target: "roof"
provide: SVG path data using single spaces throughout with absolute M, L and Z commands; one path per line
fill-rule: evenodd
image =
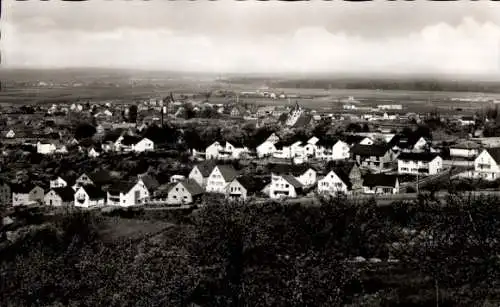
M 473 121 L 475 120 L 473 116 L 463 116 L 462 115 L 461 120 L 468 121 Z
M 363 186 L 372 187 L 380 186 L 385 187 L 396 187 L 397 177 L 396 175 L 380 174 L 368 174 L 363 177 Z
M 356 144 L 363 140 L 365 138 L 364 136 L 356 135 L 349 135 L 345 138 L 345 142 L 349 144 Z
M 313 168 L 309 165 L 305 164 L 270 164 L 269 167 L 271 173 L 280 174 L 278 175 L 289 174 L 295 176 L 299 176 L 304 174 L 308 169 Z
M 146 187 L 150 192 L 157 189 L 158 188 L 160 184 L 159 183 L 153 176 L 149 175 L 140 175 L 139 178 L 140 179 L 142 180 Z
M 226 183 L 231 181 L 238 176 L 238 172 L 234 169 L 232 165 L 217 165 L 217 167 L 221 173 Z
M 311 122 L 312 118 L 312 116 L 308 114 L 301 114 L 293 126 L 294 127 L 302 127 L 307 125 Z
M 18 184 L 12 184 L 11 187 L 11 191 L 14 193 L 18 193 L 25 194 L 31 192 L 36 186 L 36 185 L 30 182 L 26 183 Z
M 216 164 L 214 161 L 210 160 L 206 161 L 205 161 L 195 166 L 199 170 L 203 177 L 208 177 L 213 170 L 216 165 Z
M 127 135 L 123 135 L 123 138 L 121 142 L 122 145 L 126 145 L 126 146 L 130 145 L 134 145 L 141 141 L 143 139 L 140 137 Z
M 63 187 L 59 188 L 52 188 L 51 191 L 53 191 L 64 201 L 73 201 L 75 192 L 72 187 Z
M 283 180 L 284 179 L 293 186 L 297 189 L 303 187 L 302 183 L 299 182 L 296 178 L 291 175 L 282 175 Z
M 339 140 L 340 139 L 326 138 L 321 138 L 316 144 L 316 146 L 321 147 L 333 147 Z
M 108 171 L 103 170 L 99 170 L 88 174 L 88 177 L 96 184 L 104 183 L 108 183 L 112 181 L 112 178 Z
M 351 189 L 352 187 L 351 181 L 349 177 L 349 172 L 344 168 L 340 166 L 336 167 L 335 167 L 330 171 L 332 171 L 347 185 L 348 189 Z
M 493 147 L 494 148 L 489 148 L 485 149 L 498 164 L 500 164 L 500 148 L 496 147 L 497 148 Z
M 409 161 L 422 161 L 429 162 L 433 160 L 438 156 L 440 156 L 436 153 L 424 152 L 415 153 L 411 152 L 403 152 L 398 156 L 398 160 Z
M 384 156 L 389 149 L 389 147 L 385 145 L 365 145 L 357 144 L 351 148 L 351 152 L 355 155 L 366 156 Z
M 180 184 L 182 184 L 187 191 L 193 196 L 203 194 L 204 192 L 203 188 L 194 180 L 190 179 L 186 179 L 188 180 L 181 181 Z
M 106 193 L 102 191 L 100 187 L 95 186 L 91 185 L 86 185 L 82 187 L 84 190 L 88 195 L 90 199 L 101 199 L 106 198 Z
M 272 179 L 268 176 L 264 177 L 244 176 L 239 176 L 241 177 L 234 178 L 250 193 L 255 193 L 260 191 L 264 189 L 266 185 L 270 183 Z
M 471 141 L 466 141 L 459 143 L 449 147 L 452 147 L 450 148 L 463 149 L 478 149 L 481 147 L 478 143 Z
M 287 140 L 280 140 L 276 143 L 274 144 L 276 148 L 288 147 L 296 143 L 296 142 L 300 142 L 302 141 L 297 138 L 294 137 Z
M 118 194 L 123 193 L 125 194 L 129 192 L 137 183 L 138 182 L 126 181 L 120 181 L 112 184 L 108 191 L 111 195 L 120 195 Z

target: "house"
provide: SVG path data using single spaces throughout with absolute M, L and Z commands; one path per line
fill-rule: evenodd
M 67 187 L 63 187 L 51 188 L 47 194 L 45 194 L 44 201 L 45 205 L 58 207 L 71 205 L 74 201 L 74 197 L 75 191 L 70 187 L 65 186 Z
M 14 138 L 16 135 L 14 131 L 14 130 L 11 129 L 9 130 L 4 133 L 4 137 L 10 139 Z
M 203 188 L 193 179 L 188 179 L 183 181 L 178 182 L 173 185 L 168 192 L 167 200 L 167 204 L 171 205 L 175 205 L 190 204 L 201 197 L 204 192 Z
M 433 150 L 431 147 L 431 141 L 424 137 L 418 136 L 412 136 L 408 137 L 399 135 L 397 135 L 388 143 L 393 147 L 391 147 L 394 152 L 423 152 Z
M 110 183 L 114 180 L 113 179 L 109 173 L 107 171 L 103 170 L 99 170 L 94 172 L 87 175 L 85 173 L 80 176 L 75 182 L 75 186 L 93 185 L 98 186 L 105 185 Z
M 267 141 L 273 143 L 271 144 L 276 144 L 280 140 L 278 136 L 274 133 L 273 133 L 265 140 Z
M 263 106 L 265 107 L 260 107 L 258 108 L 256 113 L 257 117 L 261 117 L 272 116 L 275 109 L 275 107 L 273 106 Z
M 158 181 L 152 175 L 146 174 L 140 174 L 142 175 L 138 175 L 138 179 L 142 181 L 146 187 L 146 188 L 149 192 L 150 195 L 154 195 L 158 189 L 160 185 Z
M 43 202 L 44 198 L 44 190 L 40 187 L 30 183 L 25 184 L 15 184 L 11 186 L 12 196 L 12 206 L 26 205 L 37 204 Z
M 332 169 L 327 173 L 327 175 L 319 179 L 317 189 L 318 193 L 334 195 L 341 193 L 342 194 L 354 194 L 359 193 L 362 189 L 362 179 L 360 170 L 355 163 L 349 162 L 344 163 L 337 163 L 331 166 L 327 166 L 328 169 Z
M 247 147 L 242 144 L 235 141 L 231 141 L 231 143 L 226 141 L 216 141 L 206 148 L 205 153 L 206 159 L 239 159 L 243 153 L 248 153 L 249 151 Z
M 238 173 L 231 165 L 217 165 L 213 169 L 208 178 L 205 190 L 208 192 L 219 193 L 225 194 L 226 188 L 229 183 L 235 178 L 237 177 Z
M 188 178 L 191 179 L 195 180 L 201 187 L 205 188 L 209 177 L 211 173 L 216 165 L 215 162 L 210 161 L 206 161 L 194 166 L 190 173 L 189 172 Z
M 99 157 L 102 152 L 102 148 L 92 146 L 88 151 L 88 157 L 91 158 L 95 158 Z
M 234 178 L 228 186 L 226 193 L 227 197 L 232 200 L 247 200 L 251 196 L 255 194 L 262 193 L 264 189 L 270 182 L 270 177 L 264 177 L 258 178 L 247 176 L 239 176 L 241 177 Z
M 101 188 L 93 185 L 86 185 L 78 188 L 75 193 L 74 198 L 74 205 L 77 207 L 87 208 L 100 206 L 104 206 L 106 201 L 106 193 L 101 190 Z
M 170 183 L 175 183 L 186 180 L 185 176 L 181 175 L 172 175 L 169 180 Z
M 317 137 L 313 136 L 307 140 L 302 142 L 303 147 L 302 145 L 304 155 L 307 157 L 314 157 L 319 139 Z
M 365 168 L 371 169 L 380 172 L 391 168 L 391 165 L 394 160 L 395 156 L 391 149 L 386 145 L 365 145 L 357 144 L 351 148 L 351 154 L 360 167 Z
M 36 146 L 37 150 L 37 153 L 46 155 L 55 153 L 56 149 L 57 149 L 55 145 L 50 143 L 42 143 L 39 141 Z
M 348 144 L 340 140 L 332 139 L 320 139 L 316 144 L 315 158 L 322 160 L 342 160 L 350 158 L 350 148 Z
M 492 181 L 498 179 L 500 176 L 500 150 L 499 146 L 494 148 L 488 148 L 483 150 L 477 157 L 474 161 L 474 170 L 475 176 L 483 179 Z
M 425 176 L 430 175 L 434 175 L 442 171 L 443 167 L 443 159 L 439 155 L 435 153 L 425 152 L 404 152 L 399 155 L 397 159 L 398 163 L 398 174 L 404 174 L 423 175 Z
M 141 152 L 154 151 L 154 142 L 147 138 L 142 138 L 126 134 L 120 136 L 114 143 L 116 151 L 131 152 Z
M 302 158 L 305 156 L 301 141 L 292 139 L 291 140 L 285 141 L 279 141 L 279 142 L 275 144 L 276 151 L 274 152 L 272 156 L 277 158 L 286 159 L 291 159 L 296 157 L 300 157 Z
M 67 187 L 68 185 L 68 181 L 59 176 L 56 177 L 52 178 L 50 181 L 50 187 L 51 189 L 56 188 L 60 188 Z
M 462 117 L 458 119 L 458 123 L 459 122 L 461 126 L 475 125 L 475 118 L 472 116 L 462 116 Z
M 107 205 L 113 206 L 128 207 L 141 204 L 145 202 L 150 196 L 150 194 L 143 181 L 140 179 L 134 182 L 116 182 L 108 189 L 107 194 Z
M 396 175 L 380 174 L 368 174 L 363 177 L 363 193 L 368 194 L 399 194 L 399 181 Z
M 472 158 L 477 156 L 481 147 L 481 145 L 475 142 L 469 141 L 465 141 L 460 143 L 450 146 L 450 156 L 452 157 L 467 158 Z
M 4 181 L 0 181 L 0 204 L 5 206 L 10 205 L 12 205 L 12 194 L 11 187 L 8 183 Z
M 289 175 L 295 177 L 304 187 L 315 185 L 317 178 L 317 171 L 313 168 L 306 164 L 298 164 L 300 165 L 292 164 L 273 164 L 268 166 L 272 175 Z
M 147 138 L 143 138 L 133 147 L 133 151 L 138 152 L 145 152 L 154 151 L 154 142 L 151 140 Z
M 257 157 L 260 158 L 268 157 L 273 155 L 276 151 L 276 149 L 275 144 L 270 141 L 266 140 L 256 148 Z
M 296 198 L 300 194 L 301 194 L 303 190 L 303 186 L 294 176 L 290 175 L 276 175 L 272 174 L 271 179 L 269 190 L 269 197 L 272 199 L 279 199 L 285 197 Z
M 248 112 L 242 105 L 237 105 L 233 107 L 230 112 L 230 116 L 235 117 L 241 117 L 245 116 Z

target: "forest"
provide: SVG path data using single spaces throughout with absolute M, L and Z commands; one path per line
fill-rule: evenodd
M 17 221 L 25 221 L 23 234 L 0 245 L 0 300 L 3 306 L 496 306 L 500 300 L 499 286 L 499 199 L 471 199 L 457 194 L 450 197 L 444 206 L 424 197 L 415 202 L 379 207 L 370 201 L 363 203 L 349 202 L 341 198 L 322 199 L 320 206 L 284 205 L 277 203 L 253 204 L 231 203 L 215 199 L 192 211 L 161 213 L 139 209 L 114 211 L 113 215 L 103 212 L 67 212 L 47 217 L 38 213 L 17 212 Z M 161 231 L 144 235 L 112 238 L 103 230 L 103 225 L 112 221 L 117 228 L 129 220 L 167 222 L 172 225 Z

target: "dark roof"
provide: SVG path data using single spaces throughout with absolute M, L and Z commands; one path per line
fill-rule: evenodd
M 109 173 L 110 172 L 108 172 L 104 170 L 99 170 L 88 174 L 88 176 L 94 183 L 95 184 L 102 184 L 111 182 L 113 179 Z
M 203 188 L 194 180 L 190 179 L 188 179 L 180 182 L 189 193 L 193 196 L 203 194 L 204 192 Z
M 121 193 L 127 194 L 136 184 L 138 182 L 128 181 L 120 181 L 112 184 L 108 191 L 111 195 L 118 195 Z
M 500 164 L 500 148 L 496 147 L 498 148 L 488 148 L 486 149 L 487 151 L 491 156 L 497 163 L 498 164 Z
M 349 177 L 349 172 L 347 172 L 345 168 L 341 167 L 336 167 L 331 170 L 332 171 L 347 185 L 348 189 L 350 189 L 352 188 L 352 184 Z
M 466 141 L 450 146 L 450 148 L 465 149 L 477 149 L 481 147 L 482 146 L 477 143 L 472 141 Z
M 140 175 L 139 177 L 144 183 L 147 189 L 151 192 L 155 190 L 159 187 L 160 184 L 159 183 L 153 176 L 149 175 Z
M 246 189 L 248 193 L 255 193 L 263 190 L 267 184 L 268 185 L 271 181 L 271 179 L 269 176 L 263 177 L 245 176 L 241 176 L 234 179 L 236 180 Z
M 436 153 L 425 152 L 417 153 L 407 152 L 403 152 L 398 156 L 398 160 L 409 161 L 422 161 L 429 162 L 433 160 L 438 156 L 440 156 Z
M 324 138 L 320 138 L 318 142 L 317 141 L 316 146 L 321 147 L 330 148 L 334 146 L 339 140 L 340 139 Z
M 36 185 L 30 182 L 26 183 L 18 184 L 12 184 L 11 187 L 11 191 L 14 193 L 20 193 L 25 194 L 31 192 L 36 186 Z
M 356 135 L 347 135 L 345 138 L 345 142 L 352 145 L 352 144 L 356 144 L 363 140 L 365 138 L 364 136 Z
M 278 175 L 289 174 L 295 176 L 299 176 L 304 174 L 308 169 L 313 168 L 314 170 L 314 168 L 307 164 L 272 164 L 270 165 L 269 166 L 270 172 Z
M 365 145 L 357 144 L 351 148 L 351 152 L 355 155 L 366 156 L 384 156 L 389 149 L 389 147 L 385 145 Z
M 238 140 L 228 140 L 230 141 L 224 141 L 220 142 L 221 146 L 225 146 L 226 144 L 226 142 L 230 143 L 232 145 L 237 148 L 242 148 L 246 146 L 240 141 Z
M 88 195 L 90 199 L 101 199 L 106 198 L 106 194 L 105 192 L 101 190 L 101 188 L 96 186 L 90 185 L 86 185 L 82 187 Z
M 302 183 L 299 182 L 296 178 L 291 175 L 282 175 L 283 180 L 284 179 L 297 189 L 303 187 Z
M 73 201 L 75 192 L 72 187 L 63 187 L 59 188 L 54 188 L 50 190 L 53 191 L 64 201 Z
M 385 187 L 396 187 L 397 177 L 396 175 L 380 174 L 368 174 L 363 177 L 363 186 L 372 187 L 380 186 Z
M 138 143 L 138 142 L 142 140 L 142 138 L 141 137 L 126 135 L 124 135 L 122 140 L 121 143 L 122 145 L 126 145 L 126 146 L 130 145 L 134 145 Z
M 291 138 L 287 140 L 282 140 L 278 141 L 275 145 L 276 148 L 281 148 L 285 146 L 288 147 L 299 141 L 302 141 L 297 138 Z
M 234 178 L 238 176 L 238 172 L 230 165 L 217 165 L 218 168 L 225 181 L 225 182 L 229 182 L 233 180 Z
M 208 177 L 213 170 L 216 165 L 215 161 L 209 160 L 207 161 L 205 161 L 197 165 L 196 166 L 201 173 L 203 177 Z
M 297 120 L 293 127 L 303 127 L 307 125 L 311 122 L 312 118 L 312 116 L 308 114 L 302 114 Z

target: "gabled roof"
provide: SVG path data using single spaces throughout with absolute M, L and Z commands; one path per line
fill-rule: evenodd
M 148 190 L 151 192 L 155 190 L 159 187 L 160 184 L 159 183 L 153 176 L 149 175 L 140 175 L 139 178 L 140 179 L 142 180 Z
M 105 192 L 101 190 L 101 188 L 96 186 L 90 185 L 86 185 L 82 187 L 84 190 L 88 195 L 90 199 L 103 199 L 106 197 L 106 193 Z
M 357 144 L 351 148 L 351 152 L 355 155 L 366 156 L 384 156 L 387 152 L 389 149 L 389 147 L 385 145 L 365 145 Z
M 226 183 L 231 181 L 238 176 L 238 172 L 230 165 L 217 165 L 217 167 L 221 173 Z
M 104 170 L 99 170 L 92 173 L 88 174 L 88 176 L 94 183 L 95 184 L 102 184 L 111 182 L 113 179 L 109 173 L 110 172 L 108 172 Z
M 230 140 L 228 141 L 224 141 L 220 142 L 221 146 L 226 146 L 226 143 L 230 143 L 232 145 L 237 148 L 244 148 L 245 146 L 241 141 L 235 140 Z
M 397 180 L 397 176 L 395 175 L 381 174 L 368 174 L 363 177 L 363 186 L 371 187 L 375 187 L 379 186 L 384 187 L 390 187 L 394 188 L 396 185 Z
M 73 201 L 75 192 L 72 187 L 67 186 L 69 187 L 54 188 L 50 190 L 53 191 L 64 201 Z
M 187 191 L 193 196 L 203 194 L 204 192 L 203 188 L 194 180 L 190 179 L 186 179 L 186 180 L 180 182 Z
M 303 187 L 302 183 L 299 182 L 296 178 L 291 175 L 282 175 L 281 177 L 289 183 L 296 189 L 301 188 Z
M 309 114 L 301 114 L 293 126 L 294 127 L 302 127 L 306 126 L 311 123 L 312 118 L 313 117 Z
M 350 189 L 352 188 L 352 184 L 349 177 L 349 174 L 344 168 L 340 167 L 336 167 L 327 172 L 327 173 L 334 172 L 345 185 L 346 183 L 347 188 Z
M 475 142 L 471 141 L 466 141 L 450 146 L 450 148 L 463 149 L 478 149 L 482 146 L 481 145 Z
M 303 175 L 306 171 L 310 169 L 310 168 L 314 170 L 314 168 L 307 164 L 272 164 L 270 165 L 269 166 L 270 172 L 279 175 L 285 174 L 289 174 L 294 176 L 298 176 Z
M 339 141 L 340 141 L 339 139 L 327 138 L 321 138 L 316 144 L 316 146 L 321 147 L 330 148 L 334 146 Z
M 196 165 L 196 166 L 202 175 L 204 177 L 208 177 L 211 173 L 216 165 L 215 161 L 210 160 L 206 160 L 208 161 L 205 161 Z
M 271 178 L 269 176 L 263 177 L 245 176 L 241 176 L 236 178 L 235 178 L 247 191 L 249 193 L 255 193 L 261 191 L 265 188 L 265 186 L 271 182 Z
M 108 191 L 111 195 L 118 195 L 121 193 L 125 194 L 129 192 L 137 183 L 138 182 L 126 181 L 120 181 L 112 184 Z
M 356 135 L 347 135 L 345 138 L 345 142 L 349 144 L 357 144 L 365 138 L 364 136 Z
M 409 161 L 422 161 L 429 162 L 435 159 L 435 158 L 439 156 L 437 153 L 423 152 L 416 153 L 410 152 L 403 152 L 398 156 L 398 160 Z
M 287 140 L 282 140 L 278 141 L 275 145 L 276 148 L 279 148 L 288 147 L 296 143 L 302 141 L 296 138 L 291 138 Z
M 500 164 L 500 148 L 496 147 L 497 148 L 489 148 L 485 149 L 491 156 L 496 162 L 498 164 Z
M 36 185 L 30 182 L 26 183 L 18 184 L 12 184 L 11 187 L 11 191 L 14 193 L 26 194 L 32 191 L 36 186 Z

